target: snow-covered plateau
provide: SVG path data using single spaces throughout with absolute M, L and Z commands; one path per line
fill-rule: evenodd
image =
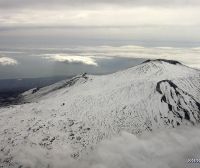
M 21 95 L 21 104 L 0 108 L 0 167 L 35 168 L 68 167 L 123 168 L 161 167 L 166 168 L 172 167 L 176 168 L 185 166 L 189 157 L 197 157 L 200 146 L 199 138 L 200 132 L 198 124 L 200 120 L 200 71 L 183 65 L 178 62 L 169 60 L 148 60 L 141 64 L 132 68 L 112 74 L 100 76 L 95 76 L 84 74 L 75 77 L 70 80 L 62 81 L 57 83 L 40 89 L 35 88 L 26 92 Z

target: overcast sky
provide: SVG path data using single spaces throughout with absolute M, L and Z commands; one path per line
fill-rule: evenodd
M 15 70 L 26 66 L 26 70 L 19 70 L 22 75 L 25 71 L 27 76 L 32 76 L 27 73 L 31 72 L 35 69 L 38 70 L 44 66 L 43 62 L 45 62 L 45 66 L 53 69 L 54 65 L 68 67 L 67 72 L 74 69 L 70 65 L 81 67 L 90 67 L 93 71 L 105 68 L 98 61 L 103 59 L 103 62 L 112 67 L 112 72 L 124 62 L 125 67 L 129 66 L 127 59 L 137 58 L 144 59 L 154 59 L 158 58 L 175 59 L 185 64 L 196 68 L 200 68 L 200 32 L 200 0 L 0 0 L 0 64 L 2 73 L 14 74 Z M 42 48 L 49 48 L 46 53 L 40 57 L 30 55 L 26 53 L 8 54 L 16 48 L 23 48 L 21 49 L 33 48 L 41 55 L 37 49 Z M 53 48 L 59 48 L 56 52 L 50 52 Z M 61 47 L 67 49 L 63 54 Z M 61 72 L 62 68 L 58 69 L 56 72 Z M 34 74 L 39 74 L 36 70 Z M 65 68 L 62 73 L 66 72 Z M 42 63 L 35 63 L 33 61 Z M 50 72 L 49 70 L 43 72 Z
M 200 24 L 200 0 L 100 0 L 34 0 L 0 0 L 0 45 L 4 47 L 11 46 L 19 46 L 28 45 L 32 46 L 37 45 L 41 46 L 70 45 L 100 45 L 104 44 L 115 45 L 141 44 L 159 46 L 172 46 L 176 45 L 181 46 L 199 46 L 200 42 L 199 30 Z

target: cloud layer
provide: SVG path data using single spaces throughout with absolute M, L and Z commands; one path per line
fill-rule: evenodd
M 95 59 L 90 56 L 75 56 L 64 54 L 45 54 L 44 58 L 45 57 L 47 59 L 49 59 L 53 61 L 67 63 L 79 63 L 89 65 L 97 66 L 99 64 L 97 64 Z
M 55 61 L 62 62 L 79 62 L 90 65 L 97 65 L 97 60 L 100 59 L 112 59 L 113 57 L 130 58 L 134 58 L 155 59 L 159 59 L 159 58 L 163 59 L 176 60 L 181 62 L 182 63 L 191 67 L 198 68 L 200 69 L 200 48 L 186 48 L 164 47 L 147 47 L 130 45 L 128 46 L 119 46 L 115 47 L 111 46 L 107 46 L 85 47 L 80 47 L 70 48 L 66 49 L 65 54 L 50 55 L 46 55 L 45 54 L 46 58 L 51 59 Z M 70 53 L 67 54 L 68 51 L 76 53 L 75 56 L 70 55 Z
M 125 46 L 97 46 L 85 47 L 87 46 L 79 47 L 72 47 L 59 49 L 57 48 L 46 48 L 48 49 L 42 48 L 46 52 L 43 54 L 36 54 L 33 56 L 39 56 L 47 60 L 55 62 L 59 62 L 68 64 L 72 63 L 73 64 L 82 64 L 94 66 L 98 66 L 98 62 L 102 60 L 106 61 L 107 59 L 120 58 L 128 58 L 155 59 L 159 59 L 159 58 L 163 59 L 176 60 L 186 65 L 191 67 L 200 69 L 200 47 L 192 48 L 165 47 L 150 47 L 130 45 Z M 0 65 L 14 65 L 18 64 L 17 60 L 6 56 L 4 57 L 0 57 Z M 56 54 L 50 54 L 54 52 Z M 6 52 L 9 53 L 11 52 Z
M 11 65 L 17 65 L 18 64 L 17 60 L 13 59 L 14 58 L 4 57 L 0 57 L 0 65 L 4 66 Z
M 129 45 L 131 46 L 112 47 L 106 46 L 108 47 L 100 47 L 97 49 L 95 49 L 95 53 L 97 56 L 99 52 L 99 55 L 110 56 L 124 57 L 131 58 L 137 58 L 154 59 L 158 59 L 158 58 L 174 60 L 180 61 L 182 63 L 191 67 L 200 68 L 200 48 L 183 48 L 163 47 L 147 47 L 137 46 L 133 46 Z
M 188 160 L 193 158 L 198 160 L 200 156 L 199 149 L 200 151 L 200 140 L 199 142 L 200 131 L 199 127 L 182 127 L 178 128 L 166 130 L 161 130 L 156 132 L 143 134 L 142 136 L 136 136 L 132 134 L 124 132 L 119 136 L 103 142 L 99 146 L 98 144 L 96 148 L 93 152 L 88 155 L 77 161 L 70 158 L 70 148 L 68 147 L 53 148 L 52 150 L 48 151 L 36 147 L 32 148 L 27 148 L 23 147 L 16 153 L 15 160 L 26 167 L 35 168 L 49 167 L 63 168 L 61 167 L 76 168 L 122 168 L 127 167 L 148 168 L 170 168 L 197 167 L 199 166 L 198 162 L 197 164 L 188 163 Z

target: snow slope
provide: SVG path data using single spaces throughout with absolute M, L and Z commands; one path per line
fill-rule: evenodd
M 194 125 L 198 123 L 200 119 L 200 71 L 185 66 L 175 61 L 157 60 L 152 61 L 147 61 L 135 67 L 109 75 L 101 76 L 93 76 L 84 74 L 67 81 L 62 81 L 50 86 L 40 89 L 33 89 L 23 94 L 24 99 L 23 101 L 28 103 L 0 109 L 0 140 L 1 158 L 0 163 L 4 166 L 16 167 L 18 165 L 15 161 L 16 152 L 19 152 L 21 148 L 25 146 L 29 148 L 40 148 L 46 150 L 48 154 L 59 147 L 65 149 L 75 158 L 81 158 L 98 144 L 102 139 L 107 139 L 124 131 L 137 135 L 147 131 L 156 130 L 162 128 L 173 128 L 182 125 Z

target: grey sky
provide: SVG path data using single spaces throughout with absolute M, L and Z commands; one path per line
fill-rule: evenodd
M 95 44 L 99 45 L 114 44 L 122 45 L 133 44 L 137 44 L 143 42 L 149 45 L 152 43 L 161 42 L 160 45 L 179 45 L 183 43 L 196 46 L 200 43 L 199 29 L 200 25 L 200 0 L 100 0 L 39 0 L 0 0 L 0 46 L 4 47 L 8 46 L 27 45 L 31 45 L 33 46 L 38 44 L 43 45 L 67 45 L 71 44 L 76 45 L 88 45 Z
M 141 6 L 175 6 L 186 5 L 193 6 L 200 5 L 200 2 L 197 0 L 41 0 L 15 0 L 1 0 L 0 3 L 1 8 L 5 9 L 6 8 L 10 9 L 13 8 L 21 8 L 44 7 L 51 7 L 49 6 L 60 7 L 86 7 L 103 5 L 117 5 L 124 6 L 128 5 Z

